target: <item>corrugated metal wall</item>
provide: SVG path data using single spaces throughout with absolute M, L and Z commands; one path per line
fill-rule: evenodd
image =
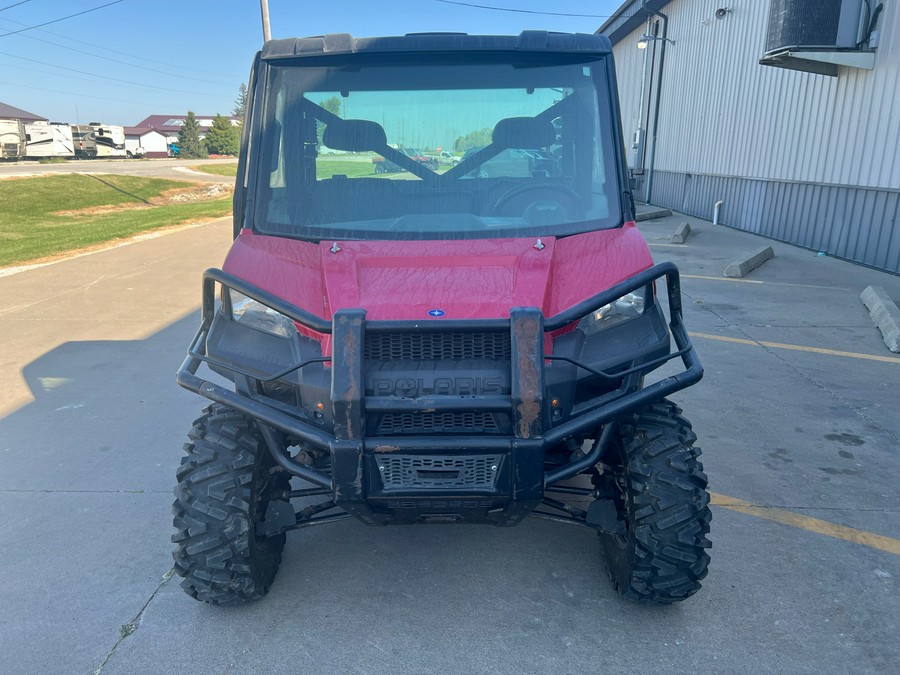
M 880 40 L 874 71 L 841 68 L 838 78 L 762 66 L 757 63 L 764 50 L 768 4 L 767 0 L 673 0 L 662 9 L 669 17 L 669 36 L 676 43 L 667 47 L 652 201 L 709 219 L 714 201 L 725 198 L 728 224 L 900 273 L 900 233 L 894 236 L 900 175 L 900 15 L 897 0 L 886 0 L 879 24 Z M 636 46 L 644 25 L 615 45 L 625 135 L 629 140 L 638 122 L 642 64 L 646 52 L 656 61 L 659 49 L 638 50 Z M 715 9 L 725 6 L 731 10 L 724 19 L 715 19 Z

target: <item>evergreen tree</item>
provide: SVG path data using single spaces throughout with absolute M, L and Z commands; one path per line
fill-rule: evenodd
M 241 118 L 242 124 L 246 113 L 248 98 L 248 91 L 245 83 L 241 83 L 238 96 L 235 100 L 235 106 L 233 109 L 232 114 Z
M 234 155 L 238 154 L 240 144 L 240 140 L 238 128 L 232 124 L 230 119 L 224 116 L 218 114 L 214 117 L 212 126 L 207 132 L 204 140 L 206 144 L 208 151 L 213 154 L 228 155 Z
M 195 158 L 206 158 L 208 155 L 205 144 L 200 137 L 200 125 L 192 111 L 188 111 L 187 116 L 180 129 L 178 135 L 179 157 L 192 159 Z
M 326 110 L 338 116 L 341 116 L 342 100 L 337 96 L 333 96 L 320 102 L 319 105 Z M 317 129 L 317 142 L 319 146 L 323 145 L 323 136 L 324 130 L 327 125 L 321 121 L 317 121 L 316 125 Z

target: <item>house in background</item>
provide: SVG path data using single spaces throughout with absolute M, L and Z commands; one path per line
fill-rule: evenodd
M 0 102 L 0 119 L 7 120 L 16 120 L 24 123 L 39 122 L 48 122 L 49 119 L 4 103 Z
M 636 198 L 709 220 L 720 200 L 721 221 L 730 226 L 895 273 L 900 273 L 900 98 L 900 3 L 859 0 L 627 0 L 598 31 L 611 39 L 615 58 L 624 131 Z
M 124 127 L 126 152 L 131 156 L 136 156 L 140 155 L 139 148 L 142 149 L 144 157 L 153 158 L 164 158 L 168 156 L 168 143 L 166 134 L 149 127 Z
M 169 144 L 177 142 L 178 133 L 187 115 L 151 115 L 135 125 L 135 128 L 148 128 L 159 132 L 165 136 Z M 205 116 L 195 115 L 200 127 L 200 135 L 202 139 L 205 135 L 207 130 L 212 126 L 214 115 Z M 233 126 L 237 126 L 241 123 L 242 118 L 238 116 L 225 116 L 230 119 Z

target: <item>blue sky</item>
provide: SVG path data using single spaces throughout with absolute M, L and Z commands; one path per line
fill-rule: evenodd
M 203 115 L 231 113 L 240 83 L 246 81 L 252 59 L 262 41 L 259 0 L 124 0 L 103 8 L 39 28 L 6 34 L 107 4 L 113 0 L 0 0 L 0 101 L 61 122 L 99 121 L 132 126 L 150 114 L 183 114 L 189 109 Z M 537 12 L 598 15 L 592 16 L 560 16 L 489 10 L 438 0 L 268 0 L 273 37 L 293 37 L 345 31 L 357 36 L 391 35 L 427 31 L 456 31 L 477 34 L 515 34 L 526 28 L 578 32 L 594 32 L 622 2 L 618 0 L 458 0 L 466 3 Z

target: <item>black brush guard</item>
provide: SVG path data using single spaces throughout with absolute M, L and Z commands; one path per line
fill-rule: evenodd
M 204 272 L 202 324 L 176 377 L 180 386 L 256 419 L 275 461 L 288 472 L 322 488 L 317 494 L 329 494 L 334 504 L 366 523 L 467 520 L 505 525 L 515 524 L 542 503 L 570 512 L 563 520 L 572 520 L 573 513 L 544 497 L 544 491 L 565 492 L 574 489 L 556 485 L 596 465 L 611 440 L 616 419 L 700 381 L 703 371 L 683 323 L 679 273 L 675 265 L 665 261 L 548 319 L 537 308 L 512 308 L 509 319 L 402 321 L 365 321 L 365 309 L 339 309 L 330 323 L 218 269 Z M 576 417 L 551 426 L 545 413 L 544 362 L 555 357 L 543 353 L 543 333 L 564 328 L 602 307 L 665 276 L 670 315 L 669 328 L 677 349 L 668 355 L 610 375 L 583 364 L 576 364 L 601 377 L 616 378 L 649 370 L 680 356 L 684 371 L 622 395 Z M 261 401 L 196 376 L 200 363 L 207 362 L 259 380 L 236 366 L 215 361 L 206 355 L 205 342 L 216 311 L 216 284 L 227 286 L 281 313 L 310 330 L 332 336 L 331 400 L 334 417 L 333 434 Z M 363 347 L 365 332 L 484 331 L 509 331 L 511 338 L 511 394 L 499 395 L 398 397 L 394 396 L 365 396 Z M 513 436 L 482 435 L 367 437 L 365 431 L 366 411 L 399 413 L 489 411 L 509 413 L 513 422 Z M 390 457 L 423 458 L 466 457 L 500 458 L 493 463 L 494 483 L 438 489 L 386 488 L 379 477 Z M 606 427 L 587 455 L 545 472 L 544 451 L 569 439 L 591 434 Z M 331 454 L 331 475 L 293 460 L 277 440 L 274 429 Z M 269 382 L 324 358 L 300 363 L 263 379 Z M 575 489 L 579 495 L 590 491 Z

